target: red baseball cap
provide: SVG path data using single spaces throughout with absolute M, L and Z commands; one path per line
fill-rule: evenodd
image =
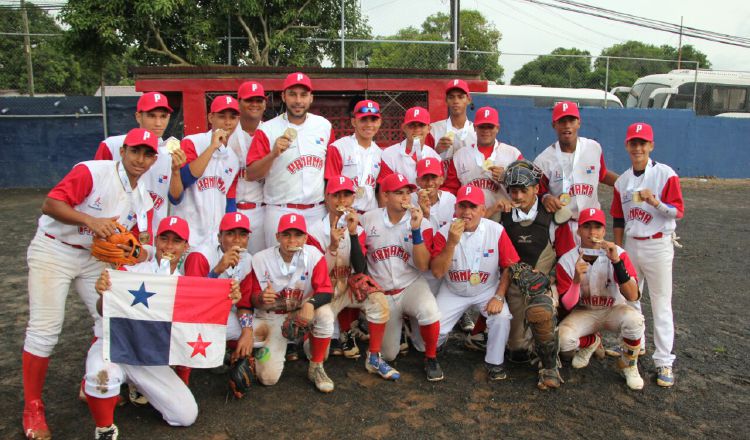
M 148 111 L 158 108 L 162 108 L 167 109 L 169 113 L 173 113 L 173 109 L 169 106 L 168 101 L 166 96 L 158 92 L 149 92 L 142 95 L 138 100 L 136 108 L 137 112 Z
M 157 237 L 158 236 L 165 232 L 173 232 L 185 241 L 189 241 L 189 226 L 186 220 L 180 217 L 176 216 L 171 216 L 165 218 L 160 221 L 157 233 Z
M 220 223 L 219 230 L 221 232 L 239 228 L 251 231 L 250 226 L 250 222 L 249 218 L 245 215 L 239 212 L 232 212 L 224 215 Z
M 470 93 L 469 87 L 465 80 L 459 79 L 454 79 L 449 81 L 446 85 L 445 90 L 446 95 L 453 89 L 458 89 L 469 95 Z
M 654 137 L 652 128 L 648 123 L 639 122 L 630 125 L 627 130 L 625 142 L 627 142 L 632 139 L 642 139 L 651 142 L 653 142 Z
M 581 226 L 587 223 L 592 221 L 597 222 L 603 225 L 606 225 L 606 219 L 604 211 L 600 209 L 593 208 L 583 209 L 579 215 L 578 220 L 578 225 Z
M 412 191 L 417 189 L 416 185 L 409 182 L 407 178 L 400 174 L 396 173 L 389 175 L 383 179 L 380 185 L 383 192 L 391 192 L 396 191 L 402 188 L 407 187 Z
M 295 229 L 307 234 L 306 223 L 305 219 L 303 215 L 298 213 L 290 213 L 282 216 L 279 220 L 278 228 L 277 233 L 280 233 L 290 229 Z
M 144 145 L 149 147 L 153 150 L 158 153 L 158 137 L 148 130 L 141 128 L 136 128 L 129 131 L 126 136 L 124 140 L 124 146 L 137 146 Z
M 295 72 L 288 75 L 285 80 L 283 84 L 283 91 L 294 86 L 300 85 L 306 88 L 311 91 L 313 90 L 311 81 L 309 77 L 303 73 L 299 72 Z
M 476 186 L 472 185 L 465 185 L 460 188 L 456 194 L 456 203 L 459 203 L 465 201 L 469 202 L 475 205 L 485 205 L 485 199 L 484 194 L 482 189 Z
M 579 110 L 577 104 L 570 101 L 563 101 L 556 104 L 553 109 L 552 114 L 552 121 L 554 122 L 566 116 L 572 116 L 580 119 L 580 115 Z
M 370 100 L 362 100 L 355 105 L 353 113 L 355 118 L 358 119 L 369 116 L 372 116 L 377 118 L 381 118 L 379 105 L 377 102 Z
M 356 186 L 352 179 L 345 176 L 339 176 L 341 175 L 328 179 L 326 190 L 326 194 L 334 194 L 341 191 L 349 191 L 353 193 L 356 192 Z
M 494 126 L 499 127 L 499 118 L 497 110 L 491 107 L 487 106 L 488 107 L 482 107 L 476 111 L 474 121 L 474 125 L 476 126 L 484 124 L 490 124 Z
M 431 120 L 430 115 L 428 110 L 422 107 L 412 107 L 407 110 L 404 119 L 403 126 L 412 122 L 417 122 L 429 125 Z
M 443 176 L 443 168 L 442 163 L 440 159 L 432 158 L 422 158 L 416 165 L 416 171 L 418 177 L 422 177 L 427 174 L 432 174 L 438 176 Z
M 226 110 L 233 110 L 239 114 L 239 106 L 237 100 L 231 96 L 227 95 L 221 95 L 214 98 L 211 104 L 210 109 L 210 113 L 219 113 Z
M 238 98 L 243 100 L 248 99 L 255 97 L 259 97 L 265 99 L 266 97 L 263 86 L 259 82 L 250 80 L 242 83 L 238 89 L 237 94 Z

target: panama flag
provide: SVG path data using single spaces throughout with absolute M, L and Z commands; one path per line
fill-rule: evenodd
M 196 368 L 212 368 L 222 365 L 225 353 L 227 320 L 232 305 L 229 296 L 232 279 L 214 279 L 194 277 L 161 275 L 109 270 L 112 289 L 103 294 L 103 329 L 104 359 L 110 362 L 141 366 L 178 365 Z

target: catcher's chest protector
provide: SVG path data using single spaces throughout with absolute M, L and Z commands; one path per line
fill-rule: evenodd
M 549 228 L 553 218 L 551 214 L 546 211 L 539 201 L 536 219 L 531 224 L 525 227 L 519 222 L 513 222 L 511 213 L 503 213 L 501 222 L 513 244 L 522 262 L 526 263 L 535 268 L 539 258 L 550 242 L 549 232 Z

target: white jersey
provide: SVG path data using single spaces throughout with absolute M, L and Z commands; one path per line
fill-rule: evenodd
M 424 158 L 432 158 L 441 159 L 439 154 L 431 147 L 424 145 L 418 150 L 413 148 L 412 155 L 406 153 L 406 139 L 399 144 L 395 144 L 385 149 L 382 153 L 381 157 L 383 170 L 388 170 L 392 173 L 398 173 L 403 175 L 411 183 L 416 184 L 416 165 L 418 161 Z M 389 173 L 381 174 L 379 178 L 381 181 Z
M 444 137 L 450 132 L 454 133 L 454 138 L 453 145 L 440 154 L 443 161 L 452 159 L 459 150 L 476 142 L 476 135 L 473 123 L 467 118 L 462 128 L 457 128 L 453 126 L 449 118 L 431 123 L 430 133 L 436 146 L 440 139 Z
M 354 135 L 341 137 L 330 145 L 326 162 L 326 179 L 330 179 L 338 175 L 349 177 L 359 187 L 363 187 L 365 193 L 361 196 L 357 196 L 353 205 L 354 209 L 363 212 L 378 208 L 378 204 L 375 189 L 380 171 L 382 149 L 374 142 L 367 148 L 360 146 Z
M 643 174 L 637 177 L 633 173 L 632 167 L 625 171 L 615 182 L 615 189 L 611 211 L 612 217 L 625 219 L 625 234 L 629 237 L 649 237 L 659 233 L 666 235 L 672 234 L 676 228 L 676 220 L 663 214 L 657 209 L 644 201 L 638 202 L 633 202 L 633 193 L 642 189 L 648 189 L 663 203 L 673 206 L 677 209 L 677 218 L 683 217 L 683 203 L 679 178 L 672 168 L 666 165 L 650 160 Z
M 141 176 L 139 180 L 143 182 L 146 189 L 152 198 L 154 207 L 154 212 L 152 222 L 152 230 L 156 231 L 161 220 L 168 216 L 169 189 L 171 181 L 172 171 L 172 158 L 166 148 L 166 144 L 162 138 L 158 138 L 158 156 L 156 161 L 148 171 Z M 106 138 L 102 143 L 106 145 L 113 160 L 119 161 L 120 157 L 119 149 L 123 146 L 126 135 L 119 135 Z
M 431 226 L 433 231 L 437 231 L 444 225 L 452 221 L 455 213 L 456 196 L 446 191 L 438 190 L 438 199 L 436 203 L 430 207 L 430 216 L 428 220 Z M 418 203 L 418 192 L 414 192 L 412 195 L 412 204 L 417 205 Z
M 183 200 L 173 208 L 173 214 L 188 220 L 190 224 L 190 246 L 195 247 L 215 241 L 220 222 L 226 210 L 226 195 L 240 168 L 240 162 L 233 150 L 223 146 L 214 152 L 203 174 L 191 185 L 184 190 Z M 204 133 L 186 136 L 180 145 L 189 158 L 200 156 L 211 144 L 212 130 Z
M 286 151 L 274 160 L 266 177 L 264 187 L 264 203 L 278 205 L 287 204 L 318 204 L 324 200 L 324 178 L 326 155 L 332 131 L 331 123 L 323 117 L 308 113 L 306 119 L 302 125 L 291 124 L 284 113 L 267 122 L 255 132 L 246 163 L 250 164 L 264 157 L 270 153 L 277 138 L 282 136 L 288 128 L 296 129 L 297 137 Z
M 386 291 L 406 288 L 421 276 L 421 272 L 416 268 L 413 258 L 413 244 L 411 235 L 410 212 L 406 212 L 400 222 L 394 225 L 389 221 L 386 208 L 382 208 L 365 213 L 359 220 L 366 233 L 367 264 L 369 273 L 373 278 Z M 428 221 L 423 218 L 420 228 L 425 244 L 429 250 L 433 231 Z
M 149 231 L 153 206 L 153 202 L 147 191 L 143 182 L 139 180 L 135 189 L 131 189 L 121 162 L 95 160 L 78 163 L 73 169 L 57 186 L 50 191 L 49 197 L 65 201 L 75 200 L 75 205 L 71 205 L 75 210 L 94 217 L 101 218 L 117 217 L 119 223 L 129 230 L 136 226 L 140 232 Z M 65 243 L 90 248 L 94 234 L 88 227 L 65 224 L 47 215 L 42 215 L 38 222 L 38 230 Z M 91 187 L 82 187 L 83 181 L 75 178 L 87 174 L 91 175 Z M 66 190 L 71 189 L 75 194 Z
M 238 264 L 234 267 L 230 267 L 218 276 L 219 279 L 226 279 L 231 278 L 240 281 L 244 280 L 250 273 L 252 269 L 252 256 L 246 252 L 242 252 Z M 209 271 L 213 269 L 220 262 L 224 255 L 224 253 L 219 245 L 213 244 L 206 244 L 192 251 L 188 257 L 194 254 L 198 254 L 203 256 L 208 264 Z M 190 275 L 196 276 L 195 274 L 187 273 Z
M 578 306 L 590 309 L 599 309 L 608 308 L 618 304 L 623 304 L 627 301 L 620 292 L 618 283 L 614 275 L 614 270 L 610 260 L 605 256 L 599 256 L 590 266 L 587 272 L 583 275 L 580 285 L 580 295 Z M 557 288 L 561 295 L 567 292 L 575 275 L 575 266 L 580 254 L 579 247 L 575 247 L 559 258 L 556 268 Z M 617 251 L 630 276 L 635 279 L 635 271 L 626 252 L 618 246 Z
M 522 154 L 516 147 L 502 143 L 496 140 L 494 147 L 488 155 L 483 154 L 474 143 L 456 153 L 453 159 L 453 165 L 461 185 L 473 185 L 482 189 L 485 197 L 485 206 L 492 206 L 499 200 L 509 200 L 510 198 L 504 186 L 492 179 L 492 172 L 484 169 L 483 165 L 486 160 L 490 160 L 496 166 L 506 168 L 511 163 L 522 158 Z
M 331 242 L 331 233 L 330 220 L 328 214 L 318 222 L 311 223 L 308 232 L 318 243 L 324 252 L 331 282 L 335 290 L 335 295 L 343 294 L 347 287 L 346 282 L 349 276 L 352 272 L 351 263 L 351 244 L 348 229 L 340 240 L 337 252 L 335 256 L 326 251 Z M 364 229 L 358 225 L 357 232 L 361 243 L 364 238 Z M 346 227 L 344 217 L 342 215 L 338 227 Z
M 550 194 L 556 197 L 565 192 L 571 195 L 572 200 L 568 207 L 576 219 L 580 210 L 593 208 L 600 209 L 597 190 L 598 184 L 604 177 L 607 171 L 601 146 L 598 142 L 586 138 L 578 137 L 575 153 L 568 153 L 562 152 L 558 142 L 549 146 L 533 161 L 543 172 L 542 183 L 547 187 Z
M 472 232 L 464 232 L 454 251 L 450 267 L 444 278 L 443 285 L 456 295 L 465 296 L 475 296 L 483 294 L 489 290 L 497 289 L 503 269 L 520 260 L 503 226 L 498 223 L 482 218 L 476 230 Z M 433 250 L 433 257 L 438 255 L 445 246 L 449 234 L 450 224 L 445 224 L 435 236 Z M 478 284 L 471 284 L 472 273 L 478 274 L 479 280 Z
M 253 271 L 258 282 L 257 288 L 262 291 L 270 284 L 274 290 L 281 298 L 301 304 L 315 293 L 332 293 L 330 289 L 319 292 L 314 291 L 321 286 L 330 287 L 327 268 L 324 257 L 319 250 L 312 246 L 305 244 L 302 251 L 297 252 L 289 264 L 285 263 L 281 256 L 278 245 L 264 250 L 254 255 L 252 259 Z
M 263 200 L 263 179 L 256 181 L 249 181 L 245 179 L 246 173 L 246 160 L 253 137 L 243 129 L 239 123 L 227 141 L 227 147 L 231 149 L 240 161 L 239 171 L 237 175 L 236 194 L 236 203 L 253 203 L 260 204 Z M 261 128 L 264 122 L 260 122 L 257 128 Z
M 155 274 L 172 275 L 179 276 L 183 275 L 182 269 L 180 265 L 177 265 L 174 272 L 171 272 L 171 267 L 168 263 L 163 266 L 152 257 L 150 260 L 130 266 L 122 266 L 122 269 L 129 272 L 140 273 Z

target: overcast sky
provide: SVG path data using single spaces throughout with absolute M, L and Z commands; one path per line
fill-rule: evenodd
M 519 0 L 461 0 L 461 8 L 479 10 L 503 33 L 499 48 L 503 54 L 520 53 L 545 54 L 558 47 L 575 47 L 598 55 L 604 48 L 633 39 L 655 45 L 678 45 L 678 35 L 536 5 Z M 750 37 L 750 1 L 745 0 L 630 0 L 626 2 L 613 0 L 579 0 L 585 3 L 608 9 L 672 23 L 679 24 L 681 15 L 685 26 L 742 37 Z M 450 0 L 360 0 L 361 10 L 367 17 L 375 35 L 390 35 L 409 25 L 419 27 L 426 17 L 437 12 L 449 13 Z M 690 44 L 707 55 L 714 69 L 750 71 L 750 49 L 683 37 L 683 44 Z M 501 55 L 499 63 L 505 67 L 504 81 L 508 82 L 514 71 L 533 58 L 528 56 Z

